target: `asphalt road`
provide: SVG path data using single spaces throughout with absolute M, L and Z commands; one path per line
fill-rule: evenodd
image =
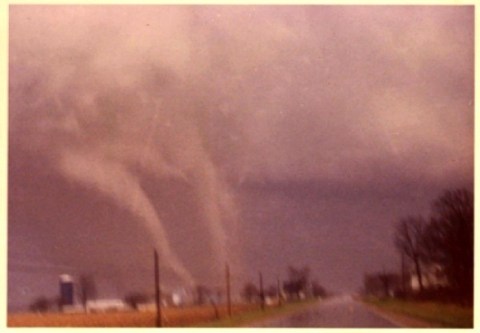
M 351 296 L 342 296 L 325 300 L 305 310 L 292 314 L 278 318 L 270 319 L 251 325 L 251 327 L 312 327 L 335 328 L 390 328 L 398 326 L 368 309 L 365 305 L 356 301 Z

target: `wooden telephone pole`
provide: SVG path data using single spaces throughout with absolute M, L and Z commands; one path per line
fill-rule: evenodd
M 162 321 L 161 300 L 161 296 L 160 281 L 159 262 L 157 250 L 155 248 L 154 252 L 154 256 L 155 278 L 155 288 L 156 310 L 156 327 L 162 327 Z
M 228 262 L 225 266 L 226 282 L 227 306 L 229 318 L 230 317 L 232 316 L 231 301 L 230 281 L 230 272 Z
M 261 309 L 264 310 L 265 310 L 265 295 L 263 285 L 263 277 L 261 272 L 259 272 L 259 277 L 260 291 L 260 295 Z
M 278 306 L 281 306 L 282 304 L 282 297 L 280 285 L 280 280 L 278 276 L 277 278 L 277 292 L 278 302 Z
M 402 251 L 401 256 L 401 275 L 402 291 L 405 297 L 407 291 L 406 282 L 406 276 L 405 261 L 404 254 Z

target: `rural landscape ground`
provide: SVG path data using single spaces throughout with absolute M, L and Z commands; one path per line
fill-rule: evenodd
M 163 312 L 163 326 L 168 327 L 281 327 L 368 328 L 391 328 L 395 327 L 414 328 L 430 328 L 437 327 L 464 328 L 473 327 L 473 312 L 471 308 L 463 308 L 459 306 L 428 302 L 410 302 L 394 300 L 364 299 L 359 299 L 349 296 L 339 296 L 320 300 L 311 300 L 288 303 L 281 306 L 269 306 L 262 310 L 258 304 L 233 305 L 232 310 L 232 317 L 228 316 L 226 307 L 218 307 L 218 317 L 212 306 L 202 306 L 178 308 L 166 308 Z M 40 314 L 32 313 L 8 315 L 8 327 L 155 327 L 155 312 L 142 312 L 132 311 L 130 312 L 75 314 L 47 313 Z

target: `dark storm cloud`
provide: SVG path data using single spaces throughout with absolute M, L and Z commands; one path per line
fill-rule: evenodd
M 81 16 L 84 22 L 75 33 L 60 34 L 57 43 L 64 47 L 65 42 L 72 50 L 58 51 L 66 67 L 81 66 L 84 61 L 71 61 L 72 53 L 87 53 L 84 57 L 107 68 L 100 75 L 108 75 L 110 69 L 127 84 L 135 83 L 135 69 L 145 67 L 141 72 L 154 72 L 153 85 L 169 89 L 155 89 L 155 94 L 172 93 L 171 86 L 179 87 L 174 92 L 201 105 L 181 105 L 183 113 L 197 118 L 210 149 L 224 160 L 239 159 L 236 174 L 243 176 L 243 170 L 252 168 L 254 176 L 260 177 L 280 173 L 279 177 L 303 175 L 306 179 L 333 172 L 327 165 L 344 166 L 357 161 L 366 165 L 365 170 L 385 157 L 410 158 L 420 172 L 432 164 L 430 160 L 420 161 L 426 150 L 436 155 L 441 148 L 446 155 L 457 154 L 471 159 L 473 126 L 471 110 L 473 97 L 473 40 L 472 12 L 470 8 L 392 7 L 369 8 L 365 7 L 312 7 L 256 7 L 235 8 L 221 7 L 192 9 L 171 7 L 158 10 L 163 20 L 155 20 L 155 14 L 137 9 L 131 14 L 134 19 L 126 20 L 123 13 L 106 22 L 99 21 L 108 9 L 96 10 L 94 15 L 73 8 L 67 9 L 73 17 Z M 236 154 L 224 154 L 224 138 Z M 67 15 L 60 24 L 73 24 Z M 40 46 L 29 45 L 38 54 Z M 62 73 L 65 69 L 61 67 L 55 72 Z M 90 35 L 95 28 L 101 31 Z
M 472 169 L 473 141 L 472 88 L 473 78 L 472 25 L 457 39 L 444 24 L 441 15 L 430 15 L 429 10 L 416 9 L 402 10 L 406 15 L 398 15 L 393 8 L 375 11 L 355 8 L 330 10 L 325 16 L 319 9 L 315 28 L 300 34 L 303 39 L 300 47 L 292 48 L 281 76 L 271 82 L 272 89 L 282 90 L 271 103 L 275 105 L 263 112 L 250 128 L 253 133 L 262 133 L 255 146 L 266 158 L 259 163 L 264 175 L 280 174 L 277 178 L 292 177 L 342 179 L 353 173 L 351 178 L 363 181 L 363 176 L 379 164 L 397 164 L 398 169 L 411 168 L 410 172 L 427 174 L 433 176 L 457 169 L 462 173 L 465 167 Z M 464 22 L 458 17 L 449 21 L 455 29 Z M 457 157 L 454 166 L 445 160 L 445 156 Z M 307 45 L 311 52 L 304 52 Z M 302 64 L 302 56 L 308 58 Z
M 473 178 L 473 7 L 265 6 L 54 7 L 50 6 L 12 6 L 10 10 L 10 129 L 10 199 L 9 238 L 23 237 L 36 213 L 20 214 L 26 206 L 36 207 L 44 200 L 52 205 L 34 229 L 47 222 L 64 234 L 69 227 L 55 227 L 57 222 L 85 230 L 85 206 L 92 211 L 90 230 L 85 232 L 85 240 L 113 218 L 95 212 L 125 213 L 126 225 L 143 225 L 129 245 L 149 232 L 163 253 L 166 265 L 189 282 L 220 273 L 225 260 L 256 262 L 274 272 L 284 263 L 257 254 L 269 247 L 289 252 L 284 256 L 293 262 L 306 257 L 319 271 L 335 262 L 343 263 L 324 275 L 325 283 L 335 288 L 351 288 L 359 282 L 338 278 L 350 274 L 351 260 L 360 246 L 370 259 L 356 260 L 356 276 L 393 256 L 390 239 L 391 221 L 412 210 L 424 210 L 442 188 L 460 185 L 471 186 Z M 88 192 L 70 208 L 82 216 L 75 219 L 65 210 L 53 217 L 57 200 L 52 187 L 71 196 Z M 323 256 L 316 256 L 316 236 L 323 239 L 330 235 L 320 246 Z M 131 255 L 136 259 L 149 250 L 144 247 Z M 88 252 L 102 251 L 99 246 L 90 246 Z M 22 177 L 26 174 L 45 175 L 36 177 Z M 382 241 L 371 235 L 374 229 Z M 114 241 L 123 241 L 119 233 Z M 33 186 L 41 180 L 43 187 Z

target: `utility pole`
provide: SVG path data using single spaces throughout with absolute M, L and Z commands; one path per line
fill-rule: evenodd
M 282 304 L 282 298 L 281 300 L 282 294 L 281 296 L 280 281 L 278 275 L 277 277 L 277 292 L 278 302 L 278 306 L 281 306 Z
M 406 295 L 406 284 L 405 267 L 405 261 L 404 254 L 402 251 L 401 256 L 401 272 L 402 290 L 405 297 Z
M 382 281 L 384 285 L 384 289 L 385 297 L 389 297 L 389 279 L 385 270 L 385 266 L 383 264 L 382 268 L 383 266 L 382 272 L 383 270 L 382 277 Z
M 264 310 L 265 310 L 265 296 L 263 286 L 263 277 L 261 272 L 259 272 L 259 276 L 260 290 L 260 295 L 261 309 Z
M 162 327 L 162 322 L 161 301 L 161 296 L 160 283 L 159 262 L 157 250 L 155 248 L 154 252 L 154 256 L 155 278 L 155 288 L 156 310 L 156 327 Z
M 226 263 L 225 267 L 226 281 L 227 304 L 228 314 L 230 318 L 232 316 L 231 303 L 230 281 L 230 272 L 228 263 Z

